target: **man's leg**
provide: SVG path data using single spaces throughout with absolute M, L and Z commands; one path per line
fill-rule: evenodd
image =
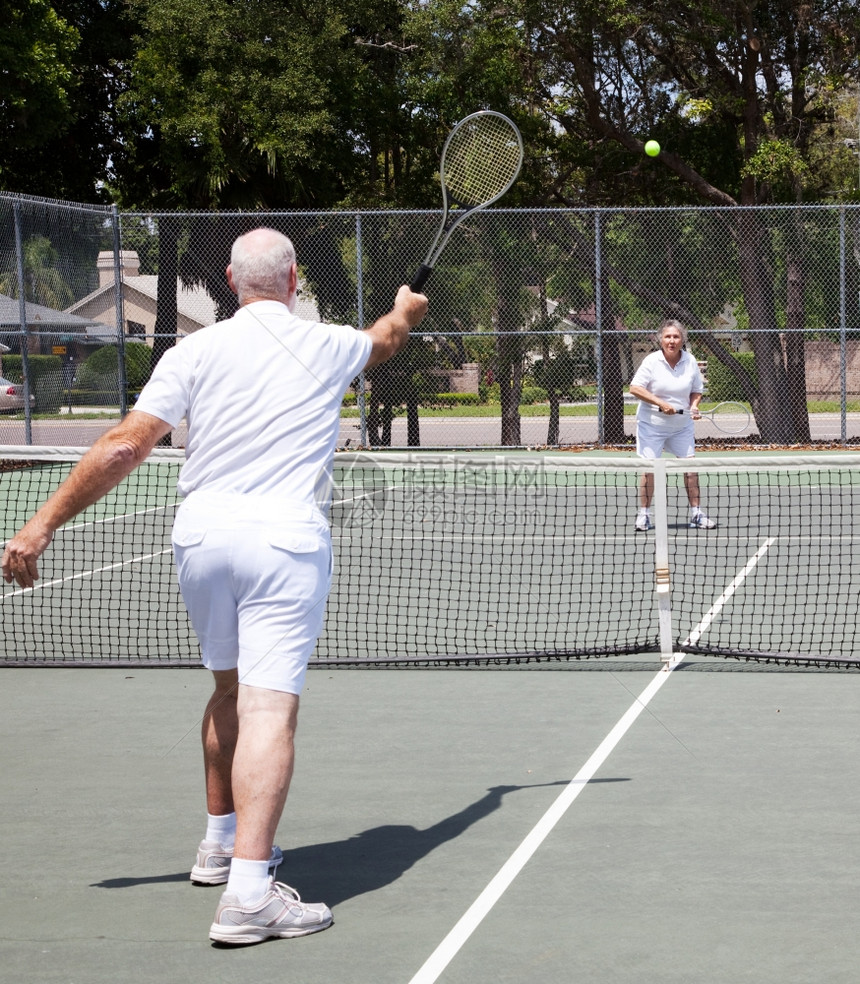
M 203 745 L 207 808 L 209 814 L 218 816 L 234 813 L 232 785 L 232 768 L 238 733 L 238 675 L 236 669 L 221 671 L 213 671 L 215 689 L 208 703 L 202 725 L 202 741 Z
M 234 857 L 250 860 L 269 860 L 276 830 L 285 804 L 294 768 L 294 742 L 299 705 L 298 695 L 239 684 L 237 706 L 238 736 L 233 757 L 232 778 L 232 794 L 237 816 L 237 828 Z
M 274 836 L 287 796 L 294 765 L 294 741 L 299 703 L 298 695 L 240 684 L 237 709 L 239 730 L 233 761 L 232 790 L 237 816 L 237 833 L 227 890 L 220 901 L 209 937 L 216 942 L 241 945 L 260 941 L 269 937 L 294 937 L 325 930 L 332 922 L 332 913 L 324 903 L 302 903 L 297 891 L 285 885 L 268 881 L 267 869 Z

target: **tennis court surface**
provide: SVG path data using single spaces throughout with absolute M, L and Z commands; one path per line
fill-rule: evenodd
M 860 949 L 854 926 L 858 861 L 857 715 L 860 678 L 855 672 L 804 670 L 714 672 L 709 661 L 669 671 L 628 660 L 572 664 L 576 669 L 387 672 L 311 670 L 301 713 L 296 777 L 277 837 L 286 857 L 278 875 L 310 900 L 326 900 L 334 909 L 335 925 L 320 935 L 232 950 L 215 948 L 206 937 L 220 890 L 192 887 L 187 876 L 201 832 L 203 802 L 197 722 L 208 691 L 207 673 L 193 670 L 11 669 L 3 673 L 0 701 L 5 763 L 0 780 L 6 867 L 1 889 L 0 981 L 18 984 L 297 980 L 304 984 L 444 982 L 737 982 L 854 984 Z M 667 680 L 625 731 L 614 730 L 660 673 Z
M 277 839 L 286 857 L 277 877 L 334 909 L 335 926 L 317 936 L 229 950 L 211 945 L 207 932 L 221 890 L 191 886 L 188 875 L 205 820 L 198 724 L 210 689 L 174 587 L 169 539 L 177 462 L 168 453 L 57 535 L 36 592 L 2 586 L 0 718 L 4 749 L 0 804 L 8 870 L 0 888 L 0 984 L 199 982 L 287 979 L 309 984 L 451 984 L 511 982 L 838 984 L 857 981 L 860 947 L 852 924 L 860 859 L 853 834 L 860 807 L 857 775 L 858 662 L 856 580 L 860 462 L 850 455 L 696 458 L 707 509 L 720 525 L 708 533 L 687 527 L 682 467 L 656 463 L 655 530 L 637 535 L 632 525 L 642 462 L 602 457 L 339 455 L 331 517 L 337 572 L 325 631 L 302 698 L 296 775 Z M 71 462 L 18 449 L 0 471 L 5 539 L 66 471 Z

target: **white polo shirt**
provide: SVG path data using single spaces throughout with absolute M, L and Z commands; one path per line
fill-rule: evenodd
M 187 418 L 186 460 L 179 477 L 178 490 L 183 497 L 196 490 L 277 496 L 323 506 L 328 503 L 331 461 L 336 445 L 343 394 L 369 358 L 372 346 L 369 336 L 350 327 L 309 322 L 297 318 L 279 301 L 259 301 L 241 308 L 234 317 L 189 335 L 163 355 L 133 409 L 154 415 L 174 427 Z
M 661 350 L 645 356 L 630 384 L 640 386 L 671 405 L 677 410 L 689 410 L 691 393 L 703 393 L 704 381 L 696 361 L 689 352 L 682 350 L 678 364 L 672 369 Z M 686 414 L 682 416 L 661 414 L 655 406 L 640 400 L 637 409 L 637 420 L 643 420 L 652 425 L 663 426 L 673 429 L 681 429 L 690 419 Z

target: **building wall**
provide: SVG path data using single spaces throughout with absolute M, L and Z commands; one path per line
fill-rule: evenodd
M 807 393 L 810 399 L 840 400 L 841 396 L 841 367 L 842 353 L 839 343 L 825 340 L 814 340 L 805 342 Z M 846 386 L 848 397 L 853 398 L 860 396 L 860 342 L 849 340 L 846 344 Z

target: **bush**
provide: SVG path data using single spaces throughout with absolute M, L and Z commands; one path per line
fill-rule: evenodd
M 745 401 L 746 397 L 742 390 L 740 383 L 735 373 L 716 359 L 709 359 L 707 365 L 707 399 L 711 402 L 736 401 Z M 757 386 L 757 376 L 754 353 L 735 353 L 735 357 L 752 376 Z
M 520 405 L 523 406 L 546 402 L 548 398 L 547 391 L 541 387 L 533 386 L 523 386 L 520 398 Z
M 462 392 L 450 393 L 439 393 L 421 401 L 424 406 L 431 406 L 435 408 L 448 408 L 456 406 L 473 405 L 477 405 L 481 402 L 479 393 Z
M 34 411 L 48 413 L 57 412 L 61 404 L 63 395 L 62 362 L 59 356 L 28 355 L 28 365 L 31 390 L 36 399 Z M 3 375 L 15 384 L 23 385 L 23 368 L 21 356 L 7 354 L 2 358 Z
M 118 391 L 118 350 L 116 345 L 106 345 L 96 350 L 79 368 L 77 378 L 77 386 L 82 389 L 97 391 Z M 151 350 L 145 344 L 129 342 L 125 346 L 125 367 L 127 388 L 133 391 L 141 389 L 149 377 L 151 360 Z

